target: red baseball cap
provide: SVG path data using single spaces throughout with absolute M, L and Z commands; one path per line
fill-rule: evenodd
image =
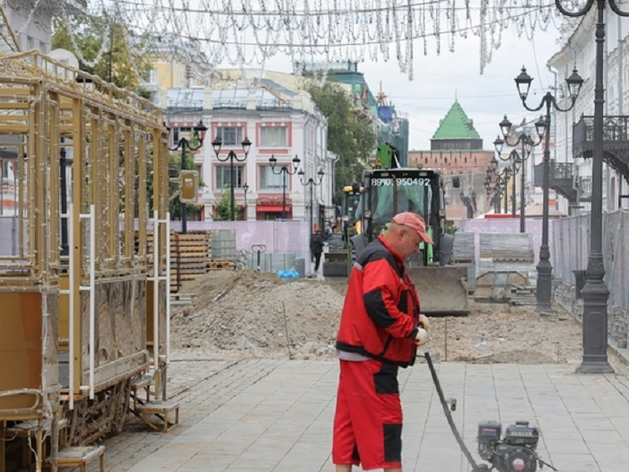
M 434 244 L 432 238 L 428 235 L 426 231 L 426 227 L 424 219 L 419 215 L 415 213 L 411 212 L 405 212 L 397 214 L 393 217 L 392 222 L 401 225 L 414 229 L 419 235 L 421 239 L 425 242 L 429 244 Z

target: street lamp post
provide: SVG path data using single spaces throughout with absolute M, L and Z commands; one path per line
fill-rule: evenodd
M 496 214 L 500 213 L 500 191 L 499 184 L 493 180 L 493 176 L 495 176 L 495 170 L 490 167 L 488 167 L 486 171 L 486 177 L 484 183 L 485 188 L 487 197 L 491 197 L 490 204 L 493 205 L 494 213 Z M 494 162 L 493 158 L 491 162 Z
M 512 167 L 509 174 L 506 179 L 505 185 L 507 185 L 510 177 L 513 176 L 513 182 L 511 196 L 511 207 L 512 218 L 515 218 L 516 206 L 515 177 L 519 171 L 519 164 L 518 155 L 516 151 L 512 151 L 506 159 L 502 155 L 502 146 L 505 142 L 498 137 L 494 142 L 494 145 L 499 158 L 504 161 L 510 161 Z M 505 213 L 507 213 L 507 189 L 505 186 Z
M 292 169 L 287 165 L 283 165 L 279 167 L 276 172 L 277 159 L 273 155 L 269 160 L 272 172 L 277 175 L 282 175 L 282 186 L 283 190 L 282 201 L 282 206 L 281 219 L 284 221 L 285 217 L 286 199 L 287 175 L 294 175 L 297 171 L 300 161 L 300 160 L 296 155 L 292 161 Z
M 244 191 L 244 203 L 243 220 L 245 220 L 245 222 L 248 218 L 247 207 L 247 194 L 249 187 L 247 183 L 244 183 L 244 185 L 242 187 Z
M 487 176 L 485 179 L 484 184 L 486 191 L 486 195 L 489 200 L 490 205 L 492 205 L 494 210 L 494 213 L 498 213 L 497 209 L 496 211 L 495 194 L 494 188 L 491 184 L 490 172 L 491 171 L 487 170 Z
M 498 170 L 498 161 L 494 155 L 486 171 L 485 185 L 488 196 L 493 194 L 494 208 L 495 213 L 500 213 L 500 207 L 501 197 L 505 195 L 505 215 L 508 211 L 507 187 L 513 171 L 510 167 L 506 167 L 499 171 Z
M 542 242 L 540 248 L 540 260 L 537 266 L 538 278 L 537 277 L 536 312 L 551 312 L 552 265 L 549 260 L 550 256 L 548 241 L 549 207 L 549 185 L 550 143 L 551 105 L 556 111 L 567 112 L 573 108 L 581 88 L 583 81 L 575 69 L 570 77 L 566 79 L 571 102 L 569 107 L 564 109 L 557 104 L 555 96 L 548 92 L 543 96 L 539 106 L 532 108 L 527 105 L 526 101 L 532 80 L 524 67 L 515 79 L 519 95 L 523 105 L 527 110 L 534 112 L 538 111 L 545 107 L 545 146 L 543 156 L 543 206 L 542 229 Z
M 229 168 L 230 198 L 230 220 L 235 222 L 235 202 L 234 189 L 235 185 L 234 170 L 234 161 L 243 162 L 247 159 L 251 145 L 250 141 L 246 136 L 241 143 L 242 148 L 245 156 L 241 158 L 231 149 L 225 157 L 221 158 L 219 153 L 222 145 L 222 141 L 220 137 L 216 136 L 212 143 L 212 144 L 217 160 L 221 162 L 225 162 L 229 161 L 230 165 Z
M 512 152 L 514 159 L 514 169 L 518 160 L 521 168 L 520 217 L 520 233 L 526 233 L 526 204 L 525 193 L 526 181 L 525 183 L 526 169 L 525 164 L 534 147 L 541 143 L 546 128 L 544 118 L 540 118 L 535 124 L 536 132 L 538 139 L 535 139 L 527 133 L 523 132 L 519 134 L 515 142 L 510 142 L 509 137 L 511 132 L 512 124 L 505 115 L 503 120 L 499 124 L 504 140 L 499 137 L 494 141 L 495 147 L 500 156 L 504 143 L 513 148 L 515 148 L 521 143 L 521 152 L 520 156 L 515 149 Z M 514 191 L 513 196 L 513 213 L 515 217 L 515 203 L 516 197 Z
M 181 171 L 186 170 L 186 149 L 192 152 L 199 150 L 203 145 L 205 134 L 208 128 L 203 123 L 201 119 L 198 124 L 193 127 L 194 132 L 199 138 L 199 144 L 196 146 L 192 146 L 187 138 L 182 136 L 178 141 L 176 147 L 168 149 L 173 152 L 181 148 Z M 181 223 L 182 222 L 181 231 L 182 235 L 187 233 L 187 202 L 182 201 L 180 196 Z
M 609 292 L 604 280 L 605 271 L 602 250 L 602 174 L 603 152 L 604 103 L 603 68 L 605 33 L 605 24 L 604 20 L 605 0 L 596 0 L 597 8 L 597 20 L 595 32 L 596 41 L 593 148 L 592 163 L 592 196 L 590 218 L 590 251 L 588 256 L 587 279 L 581 292 L 584 304 L 583 321 L 583 357 L 577 371 L 587 373 L 601 373 L 614 372 L 607 359 L 607 303 Z M 595 0 L 589 0 L 582 9 L 572 10 L 563 6 L 560 0 L 555 0 L 555 4 L 562 14 L 572 17 L 584 16 L 592 7 Z M 615 0 L 608 0 L 611 10 L 619 16 L 629 17 L 629 13 L 620 10 Z
M 309 186 L 310 206 L 310 231 L 314 234 L 314 208 L 313 191 L 313 187 L 321 184 L 324 176 L 324 170 L 320 169 L 317 173 L 318 178 L 316 180 L 311 177 L 306 181 L 304 178 L 305 174 L 304 170 L 299 170 L 298 174 L 301 184 L 305 186 L 307 185 Z
M 508 167 L 504 167 L 501 171 L 497 173 L 498 180 L 501 191 L 501 199 L 504 195 L 504 210 L 505 216 L 508 212 L 508 186 L 511 179 L 511 169 Z

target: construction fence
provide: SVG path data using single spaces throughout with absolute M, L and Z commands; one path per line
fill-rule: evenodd
M 603 214 L 602 225 L 602 250 L 604 262 L 605 274 L 604 280 L 610 293 L 608 305 L 619 307 L 625 311 L 629 311 L 629 211 L 621 209 L 617 211 Z M 588 257 L 590 250 L 590 214 L 567 217 L 551 221 L 549 236 L 550 251 L 553 256 L 553 274 L 566 282 L 573 284 L 578 283 L 574 271 L 582 271 L 587 269 Z
M 235 250 L 247 252 L 247 266 L 255 268 L 257 264 L 256 248 L 263 244 L 267 258 L 272 254 L 279 256 L 291 255 L 288 267 L 285 262 L 281 268 L 290 268 L 298 261 L 304 261 L 306 274 L 310 269 L 311 262 L 308 245 L 309 237 L 307 223 L 301 221 L 197 222 L 188 222 L 189 232 L 202 231 L 233 230 L 235 234 Z M 549 238 L 550 260 L 553 267 L 553 277 L 573 286 L 577 285 L 574 271 L 586 270 L 590 244 L 590 221 L 589 214 L 558 218 L 552 218 L 549 222 Z M 629 210 L 621 210 L 603 214 L 602 246 L 605 268 L 605 281 L 610 292 L 609 305 L 618 307 L 625 312 L 629 311 Z M 467 232 L 484 234 L 505 233 L 520 233 L 519 218 L 489 219 L 479 219 L 461 220 L 461 233 Z M 531 276 L 535 276 L 535 266 L 539 261 L 539 249 L 542 237 L 542 223 L 540 218 L 527 219 L 526 228 L 534 253 L 533 261 L 530 265 Z M 482 237 L 478 237 L 473 250 L 477 276 L 482 270 Z M 261 254 L 261 264 L 263 270 L 270 262 Z M 171 229 L 177 231 L 179 222 L 171 222 Z
M 549 239 L 550 261 L 553 267 L 553 277 L 573 286 L 583 283 L 590 250 L 590 218 L 588 213 L 584 215 L 554 218 L 549 221 Z M 616 307 L 629 314 L 629 225 L 629 210 L 621 210 L 603 214 L 602 235 L 602 250 L 604 259 L 605 275 L 604 280 L 610 292 L 608 303 L 611 307 Z M 520 227 L 519 218 L 477 218 L 479 219 L 461 220 L 460 231 L 467 233 L 492 234 L 518 233 Z M 530 235 L 534 252 L 534 266 L 539 262 L 539 250 L 542 238 L 542 221 L 539 217 L 526 220 L 526 232 Z M 476 271 L 477 276 L 482 275 L 482 256 L 479 243 L 482 238 L 477 237 L 474 244 Z M 530 275 L 535 277 L 535 269 L 533 265 Z

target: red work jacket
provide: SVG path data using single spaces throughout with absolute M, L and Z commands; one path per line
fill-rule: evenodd
M 361 253 L 351 272 L 346 296 L 341 316 L 340 325 L 336 343 L 336 349 L 390 362 L 403 367 L 414 364 L 416 356 L 416 346 L 415 339 L 419 317 L 419 298 L 415 288 L 405 271 L 402 259 L 389 248 L 381 236 L 366 247 Z

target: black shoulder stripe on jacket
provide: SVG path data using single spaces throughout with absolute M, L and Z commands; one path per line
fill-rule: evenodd
M 397 263 L 394 256 L 391 253 L 379 240 L 374 240 L 375 244 L 371 244 L 358 256 L 357 263 L 364 267 L 369 263 L 377 260 L 386 259 L 389 264 L 400 278 L 403 277 L 403 270 Z

